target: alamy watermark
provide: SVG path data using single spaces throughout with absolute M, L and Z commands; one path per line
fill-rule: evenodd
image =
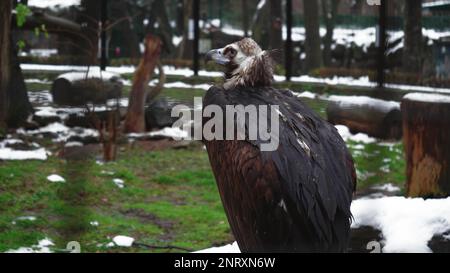
M 260 147 L 261 151 L 276 151 L 279 145 L 279 122 L 280 116 L 284 117 L 280 111 L 278 105 L 227 105 L 223 108 L 218 105 L 210 105 L 203 107 L 201 97 L 194 97 L 194 111 L 186 105 L 177 105 L 172 109 L 171 116 L 179 119 L 173 124 L 172 128 L 180 128 L 187 134 L 174 138 L 177 140 L 254 140 L 262 141 Z M 203 118 L 211 118 L 203 125 Z

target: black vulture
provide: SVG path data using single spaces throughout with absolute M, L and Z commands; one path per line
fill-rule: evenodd
M 210 51 L 206 56 L 206 60 L 212 60 L 225 67 L 225 81 L 223 85 L 211 87 L 205 95 L 203 105 L 204 109 L 210 105 L 217 105 L 225 110 L 227 105 L 259 106 L 264 105 L 277 105 L 279 118 L 278 147 L 270 152 L 260 148 L 264 141 L 259 137 L 250 140 L 247 131 L 244 140 L 226 140 L 216 139 L 204 141 L 229 223 L 242 252 L 346 252 L 350 234 L 351 214 L 350 207 L 356 184 L 356 176 L 353 160 L 344 142 L 333 125 L 322 119 L 288 90 L 281 90 L 271 86 L 273 79 L 273 63 L 270 52 L 261 50 L 257 43 L 248 37 L 219 49 Z M 246 117 L 244 126 L 246 130 L 251 126 L 252 120 Z M 234 115 L 232 122 L 237 122 Z

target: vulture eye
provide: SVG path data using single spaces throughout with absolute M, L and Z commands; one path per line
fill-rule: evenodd
M 229 58 L 234 58 L 236 56 L 237 52 L 238 51 L 231 47 L 227 48 L 225 51 L 225 55 L 229 56 Z

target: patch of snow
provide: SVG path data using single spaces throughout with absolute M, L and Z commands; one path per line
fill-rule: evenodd
M 83 143 L 74 141 L 72 142 L 68 142 L 63 146 L 66 147 L 80 147 L 84 145 Z
M 215 247 L 198 251 L 194 252 L 195 253 L 241 253 L 241 252 L 237 243 L 238 242 L 233 242 L 235 243 L 230 244 L 220 247 Z
M 148 136 L 149 137 L 155 137 L 159 136 L 172 138 L 176 139 L 180 139 L 188 137 L 188 133 L 185 131 L 179 128 L 166 127 L 161 130 L 144 133 L 134 133 L 128 134 L 129 139 L 130 138 L 140 138 Z
M 37 245 L 33 245 L 30 247 L 22 247 L 18 249 L 12 250 L 12 249 L 5 252 L 8 253 L 51 253 L 51 251 L 49 247 L 54 245 L 54 244 L 50 239 L 46 238 L 41 240 L 40 240 Z
M 390 192 L 399 192 L 400 190 L 400 188 L 398 186 L 394 185 L 391 183 L 386 183 L 388 184 L 377 185 L 372 187 L 372 189 L 383 191 Z
M 377 199 L 359 199 L 352 202 L 352 212 L 355 221 L 351 224 L 353 229 L 362 226 L 370 226 L 382 231 L 384 244 L 383 252 L 431 252 L 431 249 L 427 245 L 434 235 L 440 235 L 450 230 L 450 197 L 445 199 L 431 199 L 396 197 L 385 197 Z
M 10 148 L 5 148 L 0 146 L 0 160 L 47 160 L 47 158 L 49 154 L 50 153 L 43 148 L 35 150 L 28 151 L 14 150 Z
M 199 84 L 195 85 L 187 84 L 183 82 L 179 81 L 176 82 L 166 83 L 164 85 L 165 88 L 181 88 L 198 89 L 207 90 L 213 85 L 207 84 Z
M 372 105 L 378 107 L 387 108 L 387 110 L 398 109 L 400 109 L 400 103 L 395 101 L 387 101 L 379 99 L 377 99 L 365 96 L 346 96 L 336 95 L 332 95 L 328 97 L 328 101 L 329 100 L 341 103 L 355 104 L 362 105 Z
M 346 142 L 350 140 L 356 142 L 360 142 L 366 144 L 373 143 L 377 141 L 375 138 L 370 137 L 366 134 L 362 133 L 355 134 L 351 134 L 351 133 L 348 127 L 343 125 L 335 125 L 336 128 L 343 139 Z
M 176 36 L 174 35 L 172 39 L 172 41 L 173 45 L 177 46 L 181 43 L 183 39 L 182 36 Z
M 31 131 L 27 132 L 30 134 L 43 133 L 52 133 L 59 134 L 57 133 L 65 132 L 69 130 L 69 127 L 68 127 L 61 123 L 55 122 L 56 123 L 52 123 L 44 127 L 42 127 L 36 130 Z
M 114 184 L 116 184 L 116 186 L 120 188 L 124 188 L 124 180 L 116 178 L 114 179 L 113 180 Z
M 317 98 L 318 95 L 309 91 L 305 91 L 301 93 L 294 93 L 297 97 L 301 97 L 306 98 L 313 99 Z
M 118 74 L 111 72 L 105 71 L 101 71 L 97 69 L 90 69 L 88 73 L 82 72 L 71 72 L 63 74 L 58 76 L 58 78 L 63 78 L 68 80 L 71 81 L 83 80 L 87 78 L 99 78 L 105 80 L 110 80 L 115 77 L 118 78 L 119 76 Z
M 115 236 L 113 239 L 114 244 L 121 247 L 131 247 L 134 241 L 134 238 L 126 236 L 118 235 L 120 236 Z
M 404 96 L 403 99 L 406 100 L 414 101 L 436 103 L 450 103 L 450 96 L 443 95 L 439 94 L 434 94 L 414 93 L 409 93 Z
M 22 217 L 17 217 L 13 222 L 12 220 L 12 224 L 14 225 L 18 222 L 16 221 L 36 221 L 37 218 L 34 216 L 20 216 Z
M 56 122 L 35 130 L 27 131 L 21 129 L 17 130 L 17 134 L 30 135 L 37 135 L 47 133 L 51 133 L 57 135 L 57 138 L 53 142 L 66 142 L 69 138 L 74 137 L 79 137 L 83 138 L 88 137 L 98 137 L 99 135 L 98 131 L 93 129 L 88 128 L 84 128 L 78 127 L 70 128 L 60 123 Z
M 47 177 L 48 182 L 49 181 L 55 183 L 64 183 L 65 181 L 65 179 L 59 175 L 55 174 L 53 174 Z
M 80 0 L 44 0 L 46 1 L 38 0 L 29 0 L 28 2 L 28 6 L 42 8 L 52 8 L 56 7 L 63 8 L 72 6 L 76 5 L 80 5 Z
M 53 55 L 57 55 L 58 53 L 58 49 L 31 49 L 30 51 L 30 55 L 33 56 L 38 57 L 47 58 Z
M 47 80 L 33 79 L 25 79 L 25 83 L 31 83 L 46 84 L 51 84 L 51 82 Z M 32 93 L 34 93 L 33 91 Z
M 307 75 L 303 75 L 290 78 L 294 82 L 317 83 L 331 85 L 342 85 L 368 87 L 376 87 L 377 83 L 370 81 L 368 76 L 364 76 L 359 78 L 345 77 L 321 78 L 312 77 Z M 41 71 L 86 71 L 88 67 L 84 66 L 50 65 L 31 64 L 21 64 L 21 68 L 24 70 Z M 389 88 L 412 91 L 413 92 L 449 93 L 450 93 L 450 88 L 439 88 L 423 86 L 406 85 L 398 84 L 386 84 L 385 86 Z M 188 77 L 192 77 L 194 74 L 192 70 L 188 68 L 177 68 L 173 66 L 163 66 L 166 75 L 174 75 Z M 105 69 L 109 72 L 120 74 L 127 74 L 134 73 L 136 67 L 132 66 L 122 66 L 120 67 L 108 67 Z M 217 71 L 210 71 L 200 70 L 199 75 L 203 77 L 223 77 L 223 72 Z M 275 75 L 274 77 L 276 81 L 285 81 L 285 76 Z M 99 67 L 90 67 L 91 73 L 100 73 Z M 122 81 L 126 84 L 130 85 L 131 83 L 126 81 Z M 202 88 L 206 88 L 204 85 Z

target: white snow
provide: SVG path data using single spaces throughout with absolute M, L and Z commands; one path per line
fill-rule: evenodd
M 386 183 L 388 184 L 377 185 L 372 187 L 372 189 L 384 191 L 389 192 L 399 192 L 400 190 L 400 188 L 398 186 L 394 185 L 391 183 Z
M 114 77 L 119 77 L 119 74 L 111 72 L 105 71 L 101 71 L 97 69 L 90 69 L 88 73 L 84 72 L 69 72 L 58 76 L 58 78 L 63 78 L 68 80 L 71 81 L 83 80 L 87 78 L 99 78 L 105 80 L 109 80 Z
M 33 71 L 58 71 L 63 72 L 67 71 L 76 72 L 86 72 L 88 68 L 87 66 L 65 65 L 57 65 L 35 64 L 21 64 L 21 68 L 24 70 Z M 193 76 L 194 74 L 192 70 L 188 68 L 177 68 L 173 66 L 163 66 L 164 72 L 167 75 L 175 75 L 189 77 Z M 134 73 L 137 67 L 133 66 L 120 66 L 118 67 L 107 67 L 105 72 L 101 72 L 104 73 L 109 72 L 119 74 L 127 74 Z M 224 72 L 213 71 L 199 70 L 199 76 L 208 77 L 222 77 Z M 100 74 L 100 67 L 93 66 L 89 68 L 91 75 Z M 159 73 L 155 73 L 156 75 Z
M 54 183 L 64 183 L 65 181 L 65 179 L 59 175 L 55 174 L 54 174 L 47 176 L 47 180 Z
M 407 93 L 403 98 L 404 100 L 417 101 L 427 102 L 434 103 L 450 103 L 450 96 L 448 96 L 440 94 L 434 94 L 414 93 Z
M 352 229 L 362 226 L 370 226 L 382 231 L 383 236 L 383 252 L 432 252 L 426 243 L 435 235 L 439 235 L 450 230 L 450 197 L 445 199 L 431 199 L 396 197 L 385 197 L 376 199 L 361 199 L 355 200 L 352 204 L 352 212 L 355 221 L 352 225 Z
M 363 133 L 351 134 L 349 129 L 347 126 L 341 125 L 335 125 L 336 128 L 343 139 L 346 142 L 350 140 L 356 142 L 360 142 L 366 144 L 373 143 L 377 141 L 375 138 L 370 137 L 366 134 Z
M 128 134 L 129 139 L 130 138 L 142 138 L 147 136 L 151 137 L 155 137 L 159 136 L 172 138 L 177 139 L 187 138 L 188 134 L 187 132 L 179 128 L 166 127 L 161 130 L 144 133 L 134 133 Z
M 31 49 L 30 51 L 30 55 L 33 56 L 47 58 L 53 55 L 57 55 L 58 53 L 58 49 Z
M 28 2 L 28 6 L 36 7 L 41 8 L 52 8 L 57 6 L 61 8 L 67 7 L 75 5 L 80 5 L 80 0 L 44 0 L 46 1 L 40 0 L 29 0 Z
M 377 83 L 370 81 L 368 76 L 364 76 L 359 78 L 347 77 L 317 78 L 305 75 L 290 78 L 292 82 L 315 83 L 330 85 L 340 85 L 358 87 L 376 87 Z M 38 70 L 49 71 L 86 71 L 88 67 L 82 66 L 47 65 L 33 64 L 21 64 L 22 70 L 30 70 L 34 71 Z M 444 93 L 450 94 L 450 88 L 439 88 L 423 86 L 396 84 L 384 84 L 388 88 L 397 89 L 415 92 Z M 188 77 L 192 77 L 194 74 L 192 70 L 188 68 L 176 68 L 172 66 L 163 66 L 166 75 L 174 75 Z M 109 72 L 120 74 L 125 74 L 134 73 L 136 67 L 132 66 L 122 66 L 120 67 L 108 67 L 105 69 Z M 211 71 L 199 70 L 199 76 L 206 77 L 223 77 L 223 72 L 217 71 Z M 183 88 L 194 88 L 205 89 L 209 88 L 209 85 L 199 85 L 195 86 L 183 85 Z M 281 82 L 285 81 L 285 77 L 280 75 L 275 75 L 274 77 L 275 81 Z M 91 73 L 99 73 L 99 67 L 91 67 L 90 71 L 96 71 Z M 124 84 L 130 85 L 130 81 L 123 81 Z M 165 86 L 170 87 L 170 83 Z
M 199 84 L 195 85 L 187 84 L 183 82 L 179 81 L 175 82 L 165 83 L 164 86 L 166 88 L 181 88 L 198 89 L 207 90 L 213 85 L 207 84 Z
M 14 225 L 18 222 L 16 221 L 36 221 L 37 218 L 34 216 L 21 216 L 19 217 L 18 217 L 13 221 L 12 222 L 13 226 Z
M 93 129 L 88 128 L 84 128 L 78 127 L 70 128 L 58 122 L 56 122 L 48 125 L 35 130 L 27 131 L 21 129 L 17 130 L 17 134 L 30 135 L 37 135 L 47 133 L 52 133 L 58 136 L 53 142 L 66 142 L 69 138 L 77 136 L 82 138 L 87 137 L 98 137 L 99 135 L 98 131 Z
M 318 95 L 309 91 L 305 91 L 301 93 L 293 93 L 298 97 L 306 98 L 313 99 L 314 99 L 318 97 Z
M 396 197 L 385 197 L 381 196 L 376 199 L 365 198 L 352 201 L 351 209 L 354 219 L 352 226 L 353 229 L 365 226 L 370 226 L 381 231 L 383 239 L 382 242 L 383 247 L 382 251 L 387 253 L 394 252 L 431 252 L 428 243 L 434 235 L 441 235 L 450 230 L 450 197 L 445 199 L 431 199 Z M 198 251 L 195 253 L 240 253 L 237 242 L 221 247 L 215 247 Z
M 241 252 L 237 243 L 238 242 L 233 242 L 235 243 L 230 244 L 220 247 L 215 247 L 198 251 L 194 252 L 195 253 L 241 253 Z
M 124 188 L 124 180 L 118 178 L 114 178 L 116 179 L 113 179 L 114 184 L 116 184 L 116 186 L 120 188 Z
M 47 156 L 50 154 L 43 148 L 28 151 L 16 150 L 9 148 L 4 147 L 1 141 L 0 144 L 0 160 L 47 160 Z
M 25 83 L 31 83 L 46 84 L 51 84 L 51 82 L 47 80 L 33 79 L 25 79 Z
M 46 133 L 58 133 L 65 132 L 69 130 L 69 127 L 68 127 L 63 124 L 56 122 L 54 123 L 52 123 L 44 127 L 39 128 L 39 129 L 26 132 L 29 134 Z
M 379 99 L 377 99 L 365 96 L 346 96 L 336 95 L 332 95 L 328 97 L 328 101 L 329 100 L 342 104 L 347 104 L 366 105 L 379 108 L 383 108 L 387 111 L 389 111 L 395 109 L 400 109 L 400 104 L 399 102 L 391 101 L 387 101 Z
M 71 142 L 68 142 L 63 146 L 68 147 L 79 147 L 83 146 L 83 143 L 75 141 Z
M 13 249 L 6 251 L 6 253 L 51 253 L 51 251 L 49 247 L 54 245 L 54 244 L 50 239 L 46 238 L 41 240 L 40 240 L 37 245 L 33 245 L 30 247 L 21 247 L 18 249 L 13 250 Z
M 115 236 L 113 239 L 114 244 L 121 247 L 131 247 L 134 241 L 134 238 L 126 236 L 120 235 L 119 236 Z

